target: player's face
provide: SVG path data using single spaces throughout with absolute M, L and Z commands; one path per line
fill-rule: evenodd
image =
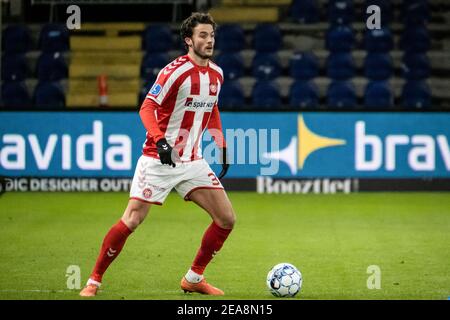
M 212 25 L 208 24 L 199 24 L 194 28 L 192 38 L 191 37 L 190 42 L 191 47 L 190 47 L 197 56 L 203 59 L 208 59 L 212 57 L 214 48 L 215 38 L 215 34 Z

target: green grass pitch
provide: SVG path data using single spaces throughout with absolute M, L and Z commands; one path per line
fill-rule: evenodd
M 446 300 L 450 295 L 450 195 L 446 193 L 364 193 L 345 195 L 265 195 L 229 192 L 229 196 L 237 214 L 236 226 L 221 251 L 208 266 L 205 275 L 210 282 L 225 291 L 224 299 L 276 299 L 266 289 L 265 278 L 270 268 L 279 262 L 289 262 L 297 266 L 303 274 L 303 288 L 294 299 L 433 299 Z M 104 235 L 121 216 L 126 204 L 128 195 L 124 193 L 6 193 L 0 199 L 0 299 L 82 299 L 78 295 L 79 290 L 67 288 L 67 268 L 71 265 L 80 266 L 82 287 L 94 264 Z M 95 299 L 219 299 L 195 294 L 184 294 L 179 288 L 180 280 L 190 266 L 200 242 L 203 232 L 210 222 L 210 217 L 193 203 L 183 201 L 178 195 L 172 193 L 162 207 L 154 206 L 145 221 L 128 240 L 122 252 L 106 273 L 101 292 Z M 381 274 L 381 289 L 368 289 L 367 282 L 370 275 L 366 269 L 372 265 L 380 266 Z

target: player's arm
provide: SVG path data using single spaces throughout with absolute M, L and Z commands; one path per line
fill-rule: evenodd
M 171 165 L 175 168 L 175 164 L 172 160 L 171 156 L 172 152 L 172 148 L 167 142 L 162 131 L 160 129 L 156 117 L 156 110 L 160 107 L 155 101 L 150 98 L 146 98 L 141 106 L 139 113 L 141 120 L 149 135 L 153 138 L 156 143 L 157 149 L 160 159 L 161 163 Z
M 213 139 L 218 147 L 221 151 L 222 159 L 222 170 L 218 177 L 220 179 L 224 177 L 228 171 L 229 165 L 227 157 L 226 142 L 223 133 L 220 115 L 217 104 L 213 108 L 210 119 L 208 123 L 208 129 Z
M 153 138 L 155 142 L 159 141 L 160 139 L 164 138 L 164 134 L 162 132 L 159 128 L 158 123 L 156 117 L 156 111 L 159 106 L 155 101 L 147 97 L 142 104 L 139 113 L 142 122 L 149 135 Z

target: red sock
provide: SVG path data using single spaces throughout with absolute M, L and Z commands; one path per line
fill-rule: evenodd
M 225 229 L 220 227 L 216 224 L 213 221 L 204 234 L 202 241 L 201 246 L 198 251 L 191 268 L 195 273 L 199 274 L 203 274 L 206 267 L 213 257 L 221 248 L 225 240 L 226 240 L 232 229 Z
M 124 245 L 127 238 L 132 232 L 125 224 L 122 220 L 119 220 L 109 231 L 104 238 L 102 246 L 93 271 L 90 277 L 93 280 L 100 282 L 102 281 L 102 277 L 106 270 L 114 259 L 118 256 Z

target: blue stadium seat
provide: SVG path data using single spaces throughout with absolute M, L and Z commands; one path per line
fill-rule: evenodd
M 329 84 L 327 91 L 327 105 L 329 109 L 354 108 L 357 106 L 357 100 L 356 91 L 354 86 L 352 82 L 348 81 L 334 81 Z
M 229 110 L 234 109 L 242 109 L 245 105 L 245 98 L 243 90 L 240 83 L 237 81 L 229 80 L 231 81 L 224 81 L 224 82 L 220 90 L 219 97 L 219 104 L 220 108 L 224 108 Z
M 372 80 L 385 80 L 392 76 L 393 72 L 393 62 L 391 56 L 387 53 L 370 52 L 366 56 L 364 62 L 364 73 L 366 77 Z
M 317 85 L 312 81 L 308 81 L 296 80 L 292 85 L 290 89 L 289 98 L 289 104 L 292 108 L 305 109 L 317 109 L 319 105 L 319 91 Z
M 2 92 L 2 105 L 6 108 L 20 109 L 21 108 L 29 108 L 31 105 L 31 101 L 29 93 L 27 88 L 24 82 L 14 81 L 10 82 L 8 81 L 4 81 L 1 88 Z
M 171 29 L 168 25 L 160 24 L 153 24 L 146 27 L 143 34 L 143 49 L 147 52 L 166 52 L 172 49 L 174 45 L 174 43 Z
M 351 52 L 337 52 L 335 53 L 330 53 L 327 59 L 326 64 L 327 76 L 333 79 L 340 80 L 344 80 L 353 77 L 355 73 L 355 66 L 353 58 Z
M 428 2 L 425 0 L 415 0 L 411 1 L 407 1 L 403 2 L 403 6 L 402 10 L 401 15 L 403 19 L 403 23 L 408 26 L 412 26 L 420 24 L 427 24 L 430 20 L 430 8 Z
M 408 52 L 403 55 L 402 64 L 402 74 L 404 78 L 411 80 L 418 80 L 428 78 L 430 75 L 430 62 L 428 56 L 424 53 L 412 53 L 414 52 L 408 53 Z
M 387 27 L 383 27 L 380 29 L 367 29 L 365 33 L 364 42 L 365 49 L 370 52 L 388 52 L 392 50 L 394 46 L 394 42 L 393 37 L 391 30 Z
M 29 73 L 29 69 L 27 61 L 24 54 L 16 53 L 6 53 L 2 56 L 1 75 L 3 81 L 21 81 L 25 80 Z
M 44 81 L 46 82 L 39 82 L 36 87 L 34 91 L 34 105 L 39 108 L 60 109 L 65 108 L 65 97 L 64 90 L 58 82 L 50 82 Z
M 400 48 L 405 51 L 414 52 L 425 52 L 429 50 L 431 45 L 431 40 L 427 28 L 423 25 L 416 25 L 418 26 L 413 26 L 404 29 L 402 36 L 400 40 Z
M 391 0 L 366 0 L 362 8 L 363 12 L 364 21 L 368 21 L 367 20 L 373 13 L 368 14 L 367 12 L 367 8 L 372 5 L 375 5 L 379 7 L 381 12 L 380 16 L 381 20 L 381 26 L 388 26 L 393 19 L 392 11 L 393 12 L 392 4 Z
M 38 69 L 36 73 L 39 81 L 58 81 L 64 79 L 68 77 L 68 67 L 66 62 L 63 56 L 60 52 L 43 52 L 38 59 L 36 69 Z
M 152 81 L 145 81 L 144 79 L 144 83 L 141 88 L 139 92 L 139 96 L 138 97 L 139 101 L 139 105 L 141 105 L 146 97 L 149 91 L 153 85 L 155 83 Z
M 349 24 L 353 22 L 354 18 L 354 9 L 353 0 L 330 0 L 328 3 L 328 19 L 331 24 Z
M 337 25 L 333 26 L 330 26 L 326 33 L 326 47 L 328 51 L 335 52 L 349 51 L 353 49 L 355 39 L 354 38 L 354 34 L 353 30 L 350 26 L 344 25 Z
M 153 83 L 156 80 L 157 76 L 161 69 L 165 67 L 170 61 L 169 56 L 165 53 L 155 52 L 153 53 L 147 53 L 144 57 L 142 61 L 141 68 L 141 76 L 145 81 Z
M 282 44 L 282 36 L 281 32 L 279 28 L 276 24 L 259 24 L 255 29 L 253 35 L 253 48 L 258 52 L 266 52 L 271 53 L 275 52 L 281 48 Z
M 3 50 L 7 53 L 25 53 L 29 51 L 32 47 L 31 34 L 29 28 L 25 26 L 21 25 L 10 25 L 3 30 L 2 39 L 2 46 Z
M 402 89 L 401 100 L 402 107 L 411 110 L 420 110 L 427 109 L 431 108 L 432 96 L 431 89 L 425 81 L 409 81 L 404 84 Z
M 281 98 L 278 86 L 272 81 L 261 80 L 256 82 L 253 88 L 252 93 L 252 106 L 259 108 L 276 109 L 281 107 Z
M 224 78 L 228 80 L 229 79 L 236 79 L 242 77 L 244 74 L 244 61 L 242 57 L 239 53 L 220 53 L 216 58 L 216 62 L 222 69 L 224 74 Z
M 367 84 L 365 89 L 364 96 L 364 106 L 368 109 L 385 109 L 393 106 L 393 93 L 388 82 L 386 81 L 372 81 Z
M 64 24 L 47 24 L 42 27 L 39 38 L 39 49 L 45 52 L 64 52 L 69 50 L 69 34 L 68 30 Z
M 229 23 L 231 24 L 224 24 L 218 27 L 215 38 L 216 42 L 216 48 L 223 52 L 237 52 L 243 50 L 245 46 L 245 36 L 244 31 L 239 24 L 235 24 Z
M 320 11 L 319 6 L 317 0 L 294 0 L 290 8 L 291 17 L 297 22 L 307 24 L 319 22 L 320 18 Z
M 295 52 L 290 61 L 290 75 L 294 78 L 300 80 L 308 80 L 318 76 L 319 72 L 319 62 L 317 58 L 313 52 Z
M 281 65 L 279 59 L 277 55 L 273 53 L 256 53 L 253 59 L 252 64 L 252 74 L 255 78 L 260 79 L 264 79 L 269 80 L 273 79 L 277 77 L 281 74 Z

